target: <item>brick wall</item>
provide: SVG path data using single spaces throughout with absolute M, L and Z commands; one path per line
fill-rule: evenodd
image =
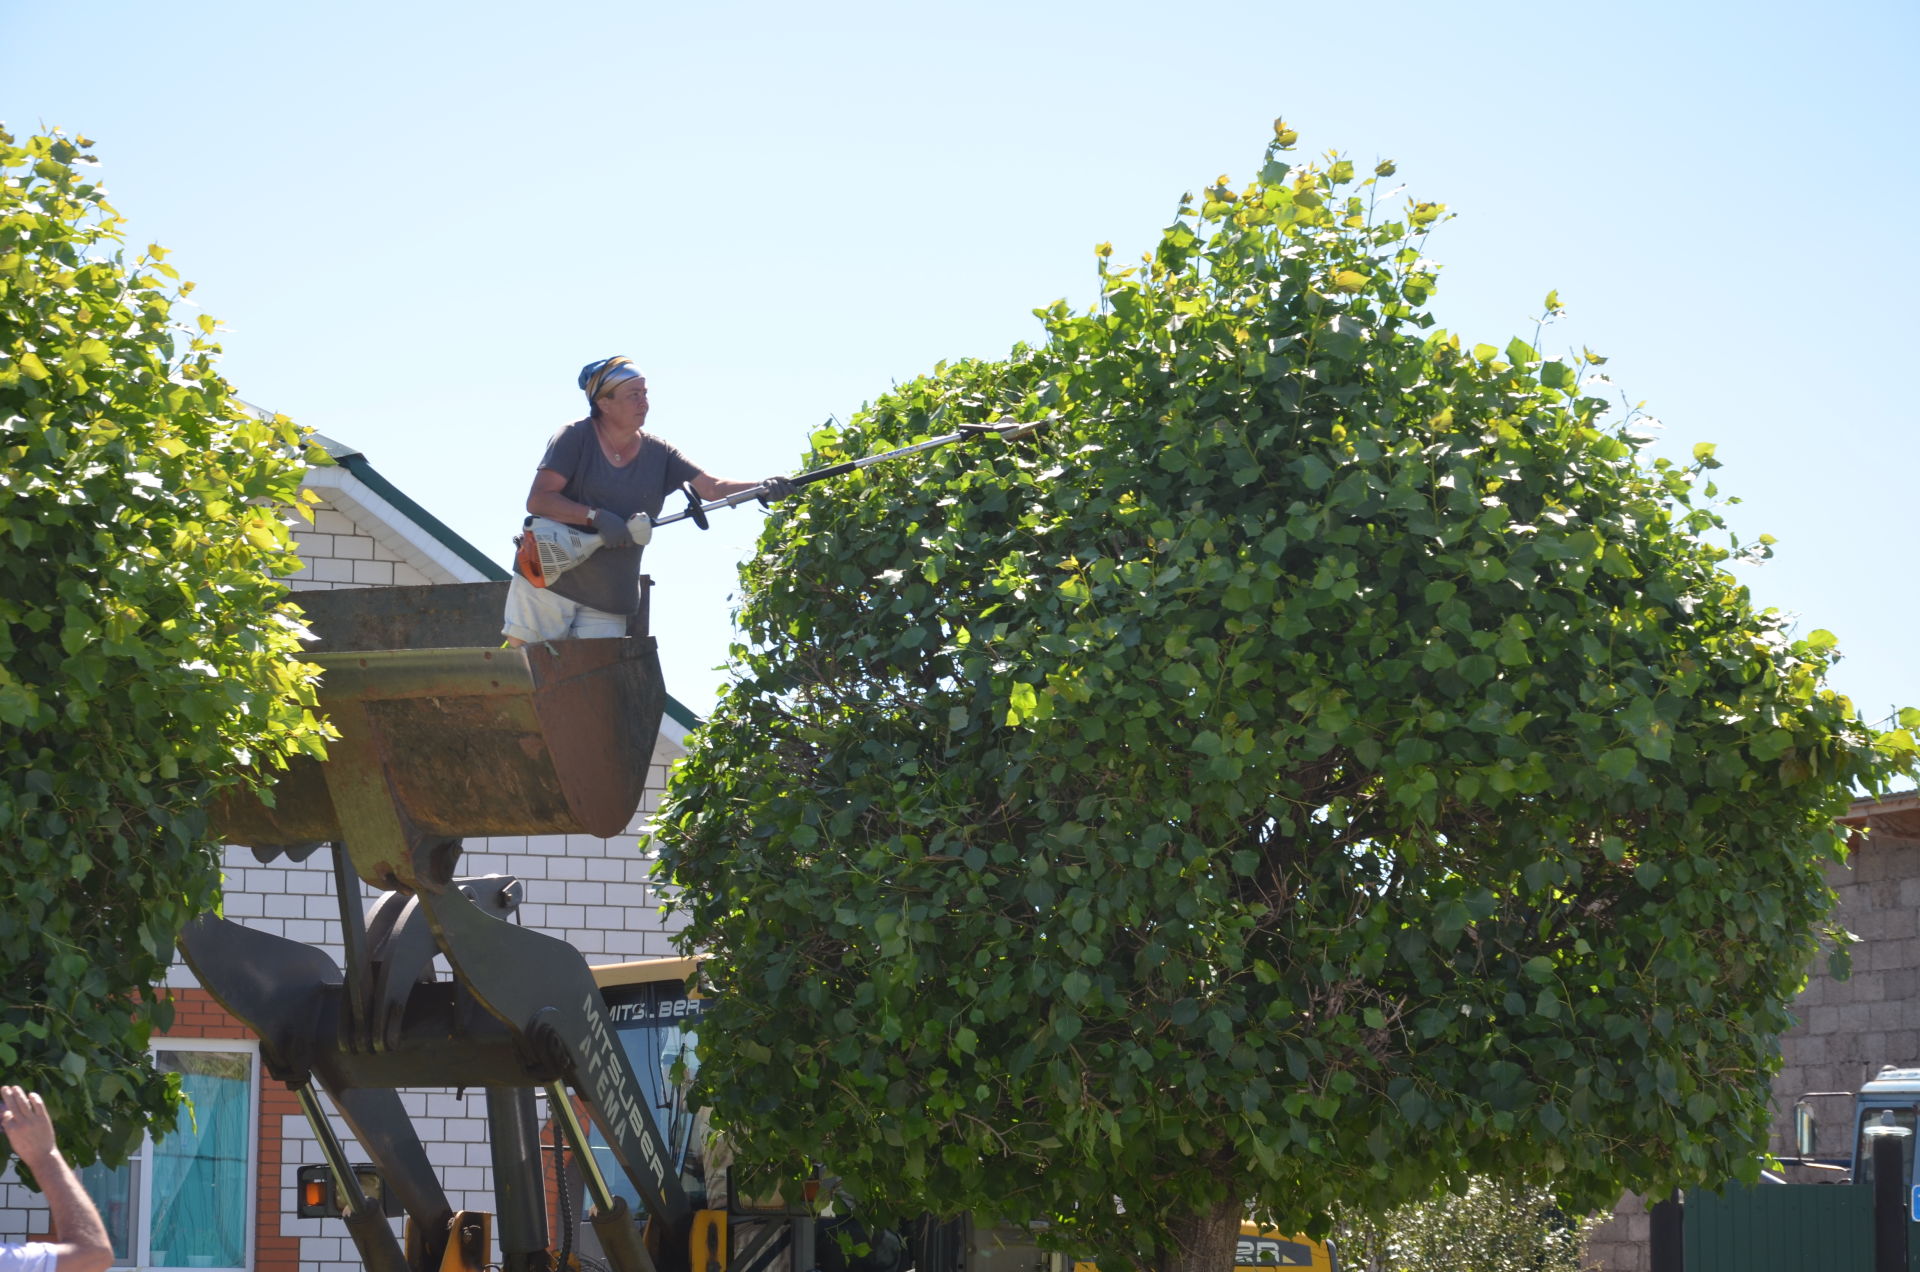
M 298 525 L 293 533 L 306 568 L 288 578 L 294 590 L 329 590 L 346 587 L 418 585 L 449 580 L 431 578 L 387 544 L 390 536 L 376 536 L 333 507 L 324 503 L 317 508 L 313 526 Z
M 10 1164 L 5 1174 L 0 1177 L 0 1241 L 49 1240 L 49 1214 L 40 1196 L 18 1182 L 14 1166 Z

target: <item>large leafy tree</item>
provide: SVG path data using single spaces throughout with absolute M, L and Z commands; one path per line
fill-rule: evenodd
M 702 1085 L 749 1154 L 823 1160 L 870 1206 L 1050 1219 L 1057 1239 L 1147 1266 L 1220 1268 L 1243 1208 L 1288 1227 L 1320 1226 L 1336 1203 L 1374 1214 L 1478 1175 L 1542 1179 L 1578 1208 L 1739 1172 L 1763 1137 L 1777 1042 L 1830 900 L 1821 869 L 1844 850 L 1832 823 L 1853 790 L 1911 770 L 1915 744 L 1903 729 L 1878 734 L 1821 681 L 1835 648 L 1824 631 L 1798 638 L 1730 575 L 1704 446 L 1687 465 L 1648 456 L 1593 383 L 1598 357 L 1466 343 L 1432 325 L 1423 239 L 1444 209 L 1392 196 L 1344 157 L 1291 165 L 1281 125 L 1256 182 L 1188 200 L 1140 267 L 1101 262 L 1098 307 L 1044 309 L 1045 342 L 999 361 L 944 365 L 813 438 L 812 463 L 833 462 L 985 417 L 1055 420 L 1034 439 L 944 450 L 813 486 L 771 520 L 745 576 L 736 677 L 676 774 L 657 834 L 718 1001 L 702 1031 Z
M 156 246 L 128 262 L 119 217 L 86 171 L 90 143 L 56 134 L 17 140 L 0 130 L 0 661 L 0 1076 L 43 1092 L 56 1112 L 64 1148 L 80 1160 L 122 1157 L 147 1129 L 171 1130 L 178 1105 L 178 1078 L 157 1074 L 144 1052 L 149 1035 L 171 1019 L 160 983 L 183 924 L 218 904 L 219 862 L 205 807 L 223 789 L 269 777 L 289 753 L 319 748 L 309 667 L 297 661 L 294 614 L 273 575 L 297 564 L 282 516 L 297 500 L 304 447 L 289 420 L 248 414 L 214 369 L 213 321 L 177 326 L 178 277 Z

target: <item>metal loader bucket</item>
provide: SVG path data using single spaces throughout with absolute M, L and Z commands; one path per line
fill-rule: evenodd
M 653 639 L 645 634 L 619 639 L 567 640 L 519 649 L 502 648 L 499 628 L 506 583 L 304 592 L 298 599 L 319 639 L 309 656 L 324 669 L 319 704 L 342 736 L 329 744 L 328 762 L 298 761 L 274 784 L 272 809 L 251 797 L 229 799 L 214 808 L 215 826 L 227 842 L 258 848 L 287 849 L 350 839 L 362 850 L 389 825 L 436 837 L 584 833 L 604 837 L 620 834 L 638 808 L 666 697 Z

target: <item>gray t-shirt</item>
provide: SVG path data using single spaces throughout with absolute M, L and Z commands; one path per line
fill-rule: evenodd
M 610 463 L 598 441 L 591 418 L 574 422 L 554 434 L 538 467 L 561 473 L 567 480 L 560 493 L 571 500 L 614 513 L 624 520 L 639 511 L 658 517 L 667 494 L 701 474 L 701 470 L 671 445 L 642 432 L 636 457 L 621 467 Z M 552 583 L 550 591 L 591 608 L 614 614 L 633 614 L 639 607 L 640 547 L 602 548 Z

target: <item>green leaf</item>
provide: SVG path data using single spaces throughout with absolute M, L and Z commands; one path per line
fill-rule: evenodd
M 1617 781 L 1628 779 L 1637 772 L 1639 758 L 1637 752 L 1631 748 L 1614 748 L 1602 753 L 1596 764 L 1596 768 L 1604 775 Z

